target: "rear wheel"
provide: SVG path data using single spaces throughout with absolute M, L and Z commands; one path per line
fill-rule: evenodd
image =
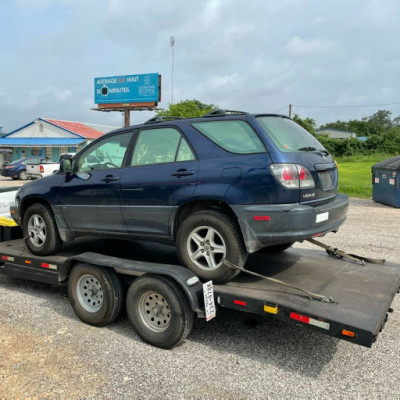
M 26 170 L 21 170 L 18 174 L 18 179 L 21 180 L 27 180 L 27 175 Z
M 83 321 L 91 325 L 98 326 L 104 326 L 113 322 L 119 314 L 121 310 L 123 299 L 123 292 L 120 280 L 114 270 L 95 266 L 88 264 L 80 263 L 73 268 L 69 276 L 68 283 L 68 290 L 70 302 L 77 316 Z
M 223 261 L 226 259 L 232 263 L 240 267 L 244 267 L 247 257 L 247 253 L 244 247 L 238 228 L 228 216 L 218 211 L 210 210 L 195 213 L 184 220 L 179 228 L 176 241 L 176 247 L 180 261 L 197 275 L 204 280 L 212 280 L 217 283 L 223 283 L 228 281 L 238 274 L 238 270 L 232 269 L 224 265 Z
M 44 256 L 52 254 L 58 250 L 61 245 L 61 241 L 53 214 L 49 207 L 40 203 L 36 203 L 28 207 L 23 217 L 22 225 L 25 242 L 27 246 L 33 254 Z
M 138 278 L 133 282 L 128 290 L 126 304 L 128 316 L 131 323 L 135 330 L 142 340 L 152 345 L 163 348 L 169 348 L 181 344 L 186 338 L 192 329 L 193 323 L 193 314 L 186 296 L 175 282 L 167 277 L 159 276 L 144 275 Z

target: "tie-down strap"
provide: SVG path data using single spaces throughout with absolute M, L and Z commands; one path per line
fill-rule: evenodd
M 365 257 L 353 254 L 349 254 L 343 251 L 323 243 L 314 239 L 307 239 L 307 241 L 315 245 L 325 249 L 329 256 L 333 256 L 339 258 L 344 258 L 354 262 L 361 265 L 365 265 L 365 261 L 366 262 L 377 264 L 384 264 L 386 259 L 377 259 Z

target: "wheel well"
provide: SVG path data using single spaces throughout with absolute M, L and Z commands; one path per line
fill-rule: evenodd
M 206 199 L 204 200 L 197 200 L 187 203 L 180 207 L 175 218 L 174 225 L 174 237 L 175 237 L 181 223 L 187 218 L 191 215 L 197 212 L 207 210 L 216 210 L 221 212 L 229 216 L 232 220 L 239 228 L 239 225 L 237 217 L 233 210 L 224 202 L 218 200 Z
M 50 204 L 45 200 L 41 198 L 28 198 L 23 202 L 21 212 L 21 221 L 28 207 L 33 204 L 39 203 L 44 205 L 50 208 L 51 210 Z

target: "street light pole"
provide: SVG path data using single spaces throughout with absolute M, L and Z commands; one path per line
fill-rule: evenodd
M 170 45 L 172 49 L 172 82 L 171 99 L 171 104 L 173 104 L 173 99 L 174 81 L 174 50 L 175 40 L 174 36 L 171 36 L 170 39 Z

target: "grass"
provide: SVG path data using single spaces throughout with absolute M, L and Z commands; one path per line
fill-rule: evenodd
M 378 162 L 393 157 L 393 155 L 383 154 L 373 154 L 373 155 L 342 157 L 336 158 L 339 170 L 339 192 L 344 193 L 351 197 L 366 198 L 372 197 L 372 180 L 371 167 Z

